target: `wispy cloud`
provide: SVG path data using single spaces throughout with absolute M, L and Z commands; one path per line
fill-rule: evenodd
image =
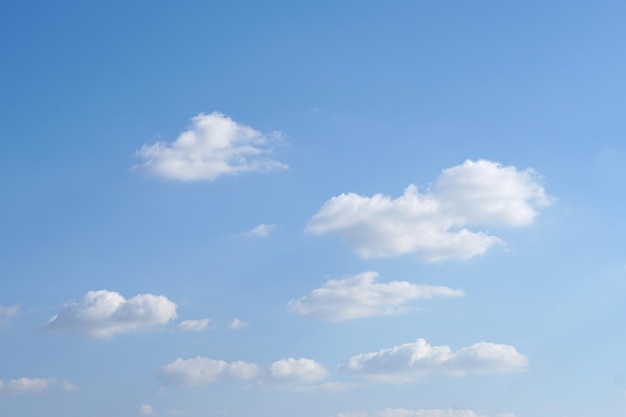
M 35 394 L 44 392 L 51 388 L 56 387 L 66 391 L 76 391 L 79 389 L 71 382 L 54 378 L 32 378 L 22 377 L 22 378 L 5 381 L 0 380 L 0 394 L 13 395 Z
M 183 320 L 176 326 L 179 331 L 188 332 L 194 332 L 206 330 L 214 327 L 213 320 L 209 318 L 203 318 L 205 319 L 191 320 Z
M 276 225 L 272 224 L 260 224 L 250 230 L 243 232 L 241 236 L 262 238 L 267 237 L 276 229 Z
M 207 114 L 199 114 L 192 118 L 189 128 L 178 136 L 172 143 L 160 142 L 150 145 L 145 145 L 137 152 L 137 156 L 142 159 L 142 163 L 133 168 L 164 179 L 185 181 L 214 180 L 226 175 L 236 175 L 249 172 L 263 172 L 286 169 L 287 165 L 271 158 L 272 151 L 271 144 L 281 138 L 281 132 L 264 134 L 248 126 L 241 124 L 218 112 Z
M 421 284 L 414 284 L 404 281 L 395 281 L 384 283 L 377 283 L 378 272 L 365 272 L 360 274 L 340 280 L 329 280 L 320 288 L 313 290 L 310 295 L 288 302 L 288 310 L 292 313 L 309 316 L 330 321 L 336 321 L 401 313 L 407 310 L 406 306 L 409 302 L 419 299 L 429 299 L 435 297 L 457 297 L 465 295 L 462 290 L 441 286 L 433 286 Z
M 491 246 L 504 243 L 501 239 L 485 232 L 468 230 L 468 226 L 495 226 L 516 227 L 531 224 L 538 214 L 537 209 L 551 202 L 544 189 L 537 174 L 531 169 L 522 170 L 487 160 L 467 161 L 460 165 L 444 170 L 431 187 L 422 193 L 412 184 L 407 187 L 402 196 L 395 198 L 380 194 L 369 197 L 351 193 L 336 196 L 327 201 L 309 221 L 306 231 L 316 235 L 335 233 L 341 236 L 356 253 L 365 258 L 377 258 L 413 254 L 422 260 L 430 262 L 452 259 L 466 259 L 485 253 Z

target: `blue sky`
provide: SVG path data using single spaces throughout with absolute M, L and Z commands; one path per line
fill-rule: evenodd
M 331 2 L 29 2 L 4 3 L 0 19 L 1 83 L 0 116 L 0 414 L 15 417 L 227 416 L 240 417 L 616 417 L 626 414 L 626 333 L 622 331 L 626 297 L 625 148 L 626 58 L 623 52 L 625 4 L 619 1 L 467 2 L 353 1 Z

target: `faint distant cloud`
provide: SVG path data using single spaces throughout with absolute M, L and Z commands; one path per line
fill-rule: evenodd
M 234 318 L 229 324 L 229 328 L 235 330 L 241 329 L 245 328 L 249 326 L 249 323 L 245 322 L 238 318 Z
M 327 382 L 308 386 L 299 386 L 295 388 L 296 391 L 303 392 L 342 392 L 356 387 L 356 384 L 339 382 Z
M 242 236 L 262 238 L 267 237 L 276 229 L 276 224 L 260 224 L 250 230 L 249 230 L 242 233 Z
M 541 183 L 541 178 L 531 169 L 520 170 L 513 166 L 504 166 L 499 163 L 486 160 L 467 161 L 462 164 L 443 170 L 434 183 L 422 192 L 411 183 L 397 199 L 380 193 L 370 197 L 353 193 L 341 194 L 326 201 L 308 223 L 306 232 L 316 235 L 333 233 L 340 236 L 354 252 L 364 258 L 381 258 L 412 254 L 424 261 L 429 262 L 457 259 L 465 260 L 484 253 L 494 245 L 505 244 L 500 238 L 482 231 L 471 231 L 468 227 L 502 226 L 515 227 L 531 224 L 538 214 L 538 208 L 550 204 L 552 200 L 546 193 Z
M 0 380 L 0 394 L 13 395 L 35 394 L 44 392 L 51 388 L 56 387 L 66 391 L 77 391 L 78 389 L 74 384 L 68 381 L 55 379 L 56 378 L 32 378 L 22 377 L 22 378 L 5 381 Z
M 237 175 L 250 172 L 264 172 L 287 169 L 287 165 L 272 158 L 272 146 L 282 138 L 281 131 L 264 134 L 248 126 L 241 124 L 218 112 L 208 114 L 201 113 L 192 118 L 189 128 L 181 133 L 173 142 L 160 142 L 150 145 L 145 144 L 135 153 L 143 162 L 133 168 L 164 179 L 184 181 L 212 181 L 226 175 Z
M 408 343 L 374 352 L 355 355 L 339 368 L 342 370 L 374 381 L 388 383 L 403 383 L 415 381 L 429 374 L 436 373 L 452 376 L 462 376 L 468 374 L 483 374 L 516 372 L 525 370 L 528 366 L 528 359 L 517 351 L 513 346 L 486 342 L 480 342 L 453 352 L 447 345 L 434 346 L 429 344 L 421 338 L 412 343 Z
M 328 372 L 321 364 L 311 359 L 303 358 L 287 358 L 273 362 L 269 367 L 264 369 L 253 363 L 242 361 L 228 362 L 199 356 L 194 358 L 186 359 L 179 358 L 172 362 L 161 367 L 158 374 L 159 379 L 170 384 L 193 387 L 205 385 L 225 380 L 231 380 L 245 382 L 256 382 L 263 385 L 292 386 L 299 383 L 314 383 L 326 377 Z
M 180 416 L 185 415 L 185 411 L 181 409 L 172 409 L 167 411 L 168 414 L 173 415 Z
M 185 332 L 193 332 L 202 331 L 207 329 L 214 328 L 213 320 L 209 318 L 203 318 L 205 319 L 191 320 L 183 320 L 176 326 L 178 330 Z
M 441 286 L 434 286 L 422 284 L 414 284 L 404 281 L 394 281 L 386 283 L 377 282 L 378 272 L 365 272 L 340 280 L 329 280 L 320 288 L 314 290 L 307 296 L 289 301 L 287 305 L 289 312 L 301 315 L 310 316 L 324 320 L 333 321 L 347 320 L 375 316 L 398 314 L 407 311 L 407 304 L 417 299 L 428 299 L 436 297 L 457 297 L 465 295 L 462 290 Z
M 0 305 L 0 329 L 4 326 L 10 323 L 10 321 L 17 313 L 19 309 L 19 306 L 6 306 Z
M 468 409 L 417 409 L 390 408 L 371 413 L 365 412 L 349 412 L 339 413 L 336 417 L 487 417 L 487 416 Z M 512 414 L 508 413 L 497 416 L 498 417 L 516 417 Z
M 80 300 L 67 303 L 62 306 L 57 314 L 50 319 L 46 325 L 47 329 L 66 332 L 73 332 L 95 338 L 108 338 L 118 334 L 142 330 L 159 325 L 163 325 L 176 318 L 177 305 L 162 295 L 144 294 L 135 296 L 127 300 L 120 293 L 104 290 L 87 292 Z
M 140 405 L 137 411 L 139 415 L 144 416 L 156 416 L 157 414 L 153 407 L 151 405 L 147 404 L 144 404 Z

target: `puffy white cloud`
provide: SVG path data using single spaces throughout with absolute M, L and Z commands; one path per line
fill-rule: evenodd
M 165 179 L 188 181 L 214 180 L 224 175 L 235 175 L 248 172 L 260 172 L 288 168 L 285 164 L 271 158 L 270 142 L 280 138 L 280 131 L 266 135 L 248 126 L 236 122 L 223 114 L 215 112 L 208 114 L 199 114 L 192 118 L 189 128 L 180 134 L 173 143 L 160 142 L 150 145 L 144 144 L 137 154 L 144 162 L 134 168 Z
M 255 364 L 239 361 L 229 363 L 224 361 L 207 358 L 199 356 L 195 358 L 187 359 L 179 358 L 172 362 L 161 367 L 159 374 L 160 379 L 170 384 L 189 386 L 199 386 L 208 384 L 221 379 L 244 380 L 249 380 L 255 378 L 259 373 L 259 367 Z
M 276 229 L 276 224 L 261 224 L 248 231 L 242 233 L 243 236 L 262 238 L 267 237 Z
M 329 280 L 320 288 L 313 290 L 310 295 L 288 302 L 288 310 L 292 313 L 303 315 L 308 315 L 325 320 L 335 321 L 401 313 L 405 309 L 407 303 L 417 299 L 429 299 L 435 297 L 456 297 L 464 295 L 462 290 L 441 286 L 436 286 L 412 284 L 405 281 L 394 281 L 387 283 L 377 283 L 378 272 L 365 272 L 342 280 Z
M 413 410 L 398 408 L 394 409 L 390 408 L 373 413 L 362 412 L 346 413 L 339 413 L 337 417 L 488 417 L 484 415 L 479 414 L 474 411 L 465 409 L 421 409 Z
M 496 226 L 515 227 L 531 224 L 538 214 L 537 209 L 551 202 L 540 182 L 537 174 L 531 169 L 522 170 L 487 160 L 467 161 L 460 165 L 444 170 L 430 188 L 421 193 L 413 183 L 407 187 L 402 196 L 395 198 L 379 194 L 369 197 L 351 193 L 336 196 L 327 201 L 309 221 L 306 231 L 315 235 L 338 233 L 356 253 L 365 258 L 391 257 L 406 254 L 413 254 L 425 261 L 438 261 L 450 259 L 467 259 L 484 253 L 494 245 L 503 243 L 500 238 L 482 231 L 470 231 L 467 226 Z
M 144 404 L 140 405 L 137 411 L 139 415 L 146 416 L 156 416 L 157 414 L 153 407 L 151 405 L 147 404 Z
M 213 322 L 210 318 L 203 318 L 205 319 L 191 320 L 183 320 L 176 326 L 178 330 L 185 332 L 194 332 L 206 330 L 212 326 Z
M 313 360 L 304 358 L 297 359 L 293 358 L 288 358 L 273 362 L 267 372 L 267 377 L 269 381 L 279 383 L 302 382 L 314 382 L 326 377 L 328 372 L 321 364 Z
M 165 382 L 177 385 L 190 386 L 200 386 L 223 380 L 253 381 L 263 384 L 273 384 L 278 385 L 296 383 L 309 383 L 317 381 L 328 375 L 326 369 L 320 364 L 310 359 L 302 358 L 298 359 L 292 358 L 283 359 L 273 362 L 268 369 L 262 369 L 256 364 L 242 361 L 228 362 L 199 356 L 191 359 L 183 359 L 179 358 L 172 362 L 161 367 L 158 377 Z
M 22 378 L 5 381 L 0 380 L 0 394 L 17 395 L 36 393 L 40 393 L 54 387 L 58 387 L 66 391 L 77 391 L 77 387 L 72 383 L 68 381 L 60 380 L 53 378 L 32 378 L 22 377 Z
M 376 381 L 394 383 L 410 382 L 431 373 L 441 373 L 456 376 L 460 376 L 470 373 L 502 373 L 525 370 L 528 366 L 528 359 L 513 347 L 509 345 L 480 342 L 453 352 L 447 345 L 432 346 L 423 339 L 418 339 L 413 343 L 408 343 L 374 352 L 356 355 L 350 358 L 341 368 L 346 371 Z
M 248 326 L 249 325 L 248 323 L 243 321 L 238 318 L 234 318 L 229 324 L 229 328 L 235 330 L 242 329 Z
M 167 323 L 177 317 L 176 313 L 177 305 L 165 297 L 151 294 L 143 294 L 135 296 L 127 300 L 120 293 L 104 290 L 87 292 L 79 301 L 68 303 L 62 306 L 58 313 L 45 324 L 48 329 L 61 331 L 74 332 L 96 338 L 108 338 L 117 334 L 140 330 Z

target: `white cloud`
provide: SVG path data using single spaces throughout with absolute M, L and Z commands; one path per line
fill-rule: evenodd
M 214 180 L 224 175 L 236 175 L 248 172 L 262 172 L 288 168 L 286 165 L 269 157 L 272 152 L 269 143 L 280 138 L 280 131 L 266 135 L 248 126 L 241 124 L 222 114 L 214 112 L 209 114 L 199 114 L 192 118 L 190 127 L 179 135 L 175 141 L 170 143 L 160 142 L 150 145 L 144 144 L 137 154 L 144 162 L 134 167 L 148 173 L 165 179 L 187 181 Z
M 223 380 L 249 381 L 264 384 L 272 384 L 276 385 L 298 383 L 311 383 L 324 378 L 327 374 L 326 369 L 320 364 L 310 359 L 302 358 L 298 359 L 292 358 L 283 359 L 273 362 L 268 369 L 262 369 L 256 364 L 242 361 L 228 362 L 199 356 L 191 359 L 183 359 L 179 358 L 172 362 L 161 367 L 158 375 L 160 379 L 167 383 L 191 387 L 205 385 Z
M 248 231 L 242 233 L 243 236 L 252 237 L 262 238 L 267 237 L 276 229 L 276 225 L 272 224 L 261 224 Z
M 479 414 L 474 411 L 465 409 L 421 409 L 413 410 L 398 408 L 394 409 L 390 408 L 373 413 L 361 412 L 339 413 L 337 417 L 488 417 L 484 415 Z
M 443 171 L 432 186 L 422 193 L 412 184 L 407 187 L 402 196 L 395 198 L 379 194 L 369 197 L 351 193 L 336 196 L 327 201 L 309 221 L 306 231 L 315 235 L 338 233 L 356 253 L 365 258 L 376 258 L 412 254 L 425 261 L 438 261 L 450 259 L 467 259 L 484 253 L 494 245 L 504 243 L 501 239 L 485 232 L 468 230 L 467 226 L 500 226 L 515 227 L 531 224 L 538 214 L 537 208 L 547 205 L 551 202 L 534 171 L 530 169 L 521 171 L 516 168 L 485 160 L 469 161 Z
M 71 302 L 63 305 L 59 311 L 45 326 L 52 330 L 74 332 L 96 338 L 108 338 L 118 334 L 145 329 L 155 326 L 165 324 L 176 318 L 177 305 L 165 297 L 151 294 L 141 294 L 126 300 L 120 293 L 104 290 L 87 292 L 78 302 Z
M 298 386 L 294 389 L 299 392 L 342 392 L 353 388 L 357 385 L 355 384 L 339 382 L 326 382 L 318 384 L 305 386 Z
M 137 411 L 138 413 L 139 414 L 143 416 L 156 416 L 157 414 L 153 407 L 151 405 L 145 404 L 141 404 Z
M 77 387 L 72 383 L 68 381 L 60 380 L 53 378 L 30 378 L 24 377 L 22 378 L 5 381 L 0 380 L 0 394 L 19 395 L 37 393 L 41 393 L 53 387 L 58 387 L 66 391 L 78 391 Z
M 229 324 L 229 328 L 235 330 L 242 329 L 246 327 L 248 327 L 249 324 L 248 323 L 243 321 L 238 318 L 234 318 Z
M 178 330 L 185 332 L 192 332 L 202 331 L 212 326 L 213 321 L 209 318 L 203 318 L 205 319 L 191 320 L 183 320 L 176 326 Z
M 412 284 L 405 281 L 394 281 L 387 283 L 377 283 L 378 272 L 365 272 L 342 280 L 329 280 L 320 288 L 313 290 L 310 295 L 288 302 L 288 310 L 292 313 L 303 315 L 308 315 L 325 320 L 335 321 L 401 313 L 405 308 L 406 304 L 417 299 L 429 299 L 435 297 L 455 297 L 464 295 L 462 290 L 441 286 L 436 286 Z
M 356 355 L 350 358 L 341 368 L 346 371 L 375 381 L 393 383 L 410 382 L 431 373 L 441 373 L 454 376 L 460 376 L 470 373 L 502 373 L 525 370 L 528 366 L 528 359 L 513 347 L 508 345 L 480 342 L 453 352 L 447 345 L 432 346 L 423 339 L 418 339 L 413 343 L 409 343 L 369 353 Z

